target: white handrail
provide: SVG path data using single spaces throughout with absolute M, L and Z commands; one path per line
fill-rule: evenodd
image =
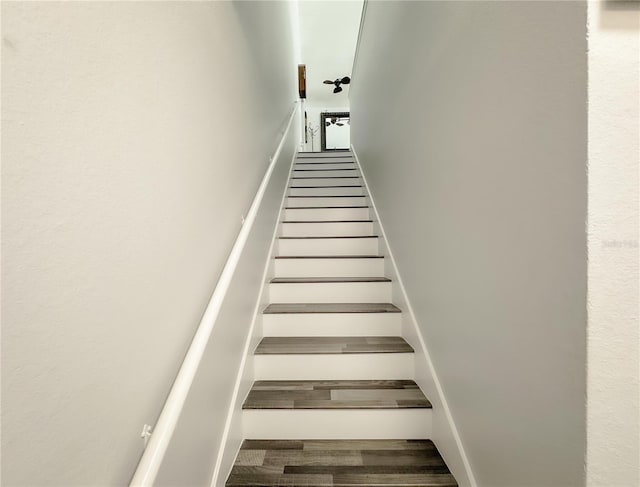
M 161 412 L 152 435 L 139 463 L 130 484 L 133 487 L 151 486 L 155 480 L 200 363 L 232 278 L 254 222 L 268 183 L 283 147 L 296 111 L 295 103 L 283 134 L 255 196 L 210 300 Z

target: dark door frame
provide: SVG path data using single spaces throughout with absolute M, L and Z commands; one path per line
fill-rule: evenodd
M 350 118 L 350 112 L 324 112 L 320 114 L 321 141 L 321 151 L 346 151 L 350 148 L 342 149 L 326 149 L 326 120 L 333 118 Z

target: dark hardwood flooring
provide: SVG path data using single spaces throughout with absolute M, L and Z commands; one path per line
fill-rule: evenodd
M 351 259 L 356 258 L 354 259 L 365 258 L 375 258 L 382 259 L 385 257 L 381 255 L 330 255 L 328 256 L 275 256 L 275 259 Z
M 280 314 L 303 313 L 399 313 L 402 311 L 391 303 L 272 303 L 263 310 L 263 314 Z M 330 258 L 338 258 L 334 256 Z
M 343 160 L 336 161 L 336 160 L 332 161 L 328 161 L 312 160 L 299 160 L 295 163 L 296 167 L 301 164 L 306 165 L 341 164 L 349 164 L 354 165 L 355 161 L 347 158 L 343 158 Z
M 365 206 L 360 205 L 362 206 L 307 206 L 287 207 L 283 208 L 286 210 L 299 209 L 336 209 L 357 208 L 369 208 L 369 206 L 363 205 Z
M 457 483 L 431 440 L 245 440 L 227 482 L 227 487 L 252 486 L 274 487 L 279 486 L 305 487 L 390 486 L 456 487 Z
M 359 179 L 359 176 L 295 176 L 291 178 L 291 180 L 310 179 Z
M 362 186 L 360 185 L 336 185 L 332 186 L 289 186 L 290 189 L 304 189 L 333 188 L 362 188 Z M 327 196 L 331 196 L 329 195 L 322 195 L 323 197 Z
M 326 169 L 321 168 L 319 169 L 298 169 L 294 167 L 294 171 L 314 172 L 327 171 L 355 171 L 356 167 L 355 166 L 351 168 Z
M 365 220 L 320 220 L 322 221 L 314 220 L 282 220 L 281 223 L 302 223 L 306 224 L 311 223 L 372 223 L 374 220 L 369 220 L 363 219 Z M 295 209 L 297 207 L 291 207 Z M 334 208 L 333 206 L 328 208 Z
M 306 196 L 294 195 L 288 195 L 287 198 L 364 198 L 367 196 L 363 195 L 310 195 Z
M 301 277 L 299 278 L 274 278 L 269 282 L 274 283 L 348 283 L 371 282 L 391 282 L 390 278 L 382 277 Z
M 313 336 L 307 337 L 288 337 L 264 337 L 259 344 L 254 353 L 259 355 L 270 354 L 340 354 L 363 353 L 412 353 L 414 349 L 401 337 L 390 336 L 386 337 L 381 336 L 367 337 L 362 336 L 350 337 L 317 337 Z
M 255 382 L 243 406 L 244 409 L 387 409 L 410 408 L 430 408 L 431 404 L 413 380 L 331 380 L 315 381 L 308 380 L 304 381 L 259 381 Z
M 326 236 L 283 236 L 279 237 L 279 240 L 298 240 L 321 239 L 378 239 L 379 237 L 375 235 L 328 235 Z

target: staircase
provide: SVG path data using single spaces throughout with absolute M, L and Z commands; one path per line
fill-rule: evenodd
M 431 434 L 431 404 L 414 381 L 414 350 L 401 336 L 401 310 L 392 304 L 392 282 L 384 276 L 384 256 L 379 255 L 379 246 L 363 185 L 350 153 L 298 154 L 290 180 L 275 260 L 275 277 L 269 284 L 270 303 L 263 312 L 263 338 L 254 352 L 255 381 L 243 406 L 244 441 L 227 482 L 226 486 L 457 486 L 456 482 L 430 438 Z

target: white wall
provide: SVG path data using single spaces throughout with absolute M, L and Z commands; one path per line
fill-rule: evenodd
M 589 199 L 588 232 L 589 238 L 588 329 L 587 442 L 586 474 L 588 486 L 640 486 L 640 451 L 638 443 L 640 428 L 639 348 L 640 344 L 638 316 L 639 310 L 638 222 L 639 218 L 640 100 L 640 4 L 631 2 L 594 2 L 589 4 Z
M 479 486 L 545 486 L 584 484 L 585 424 L 586 233 L 587 84 L 586 3 L 575 2 L 369 2 L 351 89 L 352 137 L 414 311 Z M 390 90 L 388 78 L 401 75 Z
M 2 96 L 2 463 L 3 485 L 126 485 L 143 450 L 140 435 L 143 423 L 154 423 L 238 232 L 242 213 L 246 212 L 267 167 L 295 95 L 295 69 L 290 44 L 288 10 L 286 3 L 166 2 L 2 2 Z M 230 379 L 220 374 L 213 384 L 220 404 L 230 400 Z M 256 298 L 247 294 L 247 303 L 239 303 L 238 316 L 249 316 Z M 238 340 L 227 343 L 227 354 L 238 348 Z M 216 431 L 220 423 L 206 423 Z
M 266 189 L 260 209 L 236 270 L 211 336 L 205 353 L 161 468 L 155 485 L 174 486 L 210 486 L 215 463 L 223 449 L 228 462 L 233 461 L 243 439 L 240 425 L 232 423 L 226 438 L 224 434 L 225 423 L 229 418 L 232 396 L 247 341 L 253 338 L 248 336 L 254 312 L 257 320 L 261 319 L 260 311 L 268 304 L 263 294 L 263 303 L 258 304 L 257 299 L 259 292 L 264 285 L 263 276 L 269 257 L 268 253 L 278 221 L 279 212 L 288 179 L 298 134 L 292 126 Z M 243 400 L 252 384 L 252 380 L 247 379 L 240 385 L 234 420 L 238 421 Z M 215 485 L 223 485 L 229 472 L 227 465 L 222 465 Z M 257 342 L 249 346 L 249 353 L 256 346 Z

